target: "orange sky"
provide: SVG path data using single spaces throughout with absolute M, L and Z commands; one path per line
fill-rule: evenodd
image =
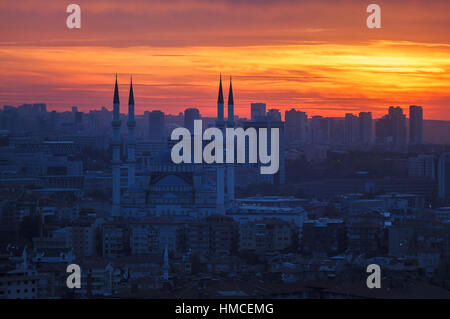
M 174 114 L 188 107 L 198 107 L 203 115 L 210 116 L 215 114 L 218 74 L 232 75 L 237 115 L 248 116 L 250 102 L 266 102 L 269 108 L 296 108 L 306 111 L 308 115 L 341 116 L 349 112 L 372 111 L 376 117 L 383 115 L 389 105 L 399 105 L 405 108 L 412 104 L 423 105 L 425 118 L 450 120 L 450 1 L 442 0 L 415 1 L 411 0 L 382 1 L 340 0 L 240 0 L 90 1 L 8 1 L 0 0 L 0 105 L 39 102 L 46 102 L 49 109 L 64 110 L 75 104 L 83 111 L 102 106 L 111 107 L 115 71 L 119 74 L 120 93 L 124 112 L 130 73 L 133 75 L 137 113 L 155 109 Z M 72 2 L 82 7 L 82 30 L 66 29 L 66 6 Z M 365 22 L 367 17 L 366 8 L 373 1 L 382 7 L 382 29 L 367 29 Z

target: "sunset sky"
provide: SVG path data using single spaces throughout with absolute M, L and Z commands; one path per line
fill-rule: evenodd
M 342 116 L 350 112 L 373 111 L 375 118 L 385 114 L 388 105 L 398 105 L 405 108 L 412 104 L 424 106 L 424 118 L 450 120 L 450 0 L 391 0 L 387 1 L 337 0 L 217 0 L 113 1 L 0 0 L 0 105 L 45 102 L 50 110 L 67 110 L 76 104 L 83 112 L 103 106 L 111 108 L 115 73 L 118 73 L 122 110 L 126 112 L 129 78 L 133 75 L 137 113 L 142 114 L 146 110 L 158 109 L 173 115 L 189 107 L 198 107 L 204 116 L 215 116 L 219 73 L 223 73 L 227 97 L 228 77 L 232 74 L 236 111 L 239 116 L 249 116 L 250 102 L 265 102 L 269 108 L 289 109 L 294 108 L 306 111 L 309 115 Z M 82 12 L 82 27 L 78 30 L 66 28 L 66 6 L 71 3 L 80 4 Z M 378 3 L 382 9 L 382 29 L 368 29 L 366 7 L 371 3 Z

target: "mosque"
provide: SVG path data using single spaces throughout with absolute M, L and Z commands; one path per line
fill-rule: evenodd
M 141 218 L 149 216 L 170 216 L 191 219 L 208 216 L 214 214 L 224 214 L 233 205 L 235 193 L 234 164 L 219 164 L 213 165 L 180 163 L 176 164 L 172 162 L 169 148 L 161 153 L 146 167 L 144 172 L 137 177 L 136 172 L 135 145 L 135 106 L 132 79 L 130 85 L 128 104 L 127 135 L 127 158 L 126 163 L 128 178 L 128 183 L 125 191 L 121 191 L 120 180 L 120 169 L 122 165 L 120 154 L 121 143 L 120 136 L 120 103 L 116 75 L 113 104 L 113 118 L 112 125 L 113 133 L 112 146 L 113 150 L 112 167 L 113 194 L 112 199 L 112 217 Z M 224 120 L 224 103 L 222 87 L 222 79 L 220 78 L 217 106 L 217 115 L 216 126 L 222 130 L 228 127 L 234 127 L 234 103 L 231 79 L 230 83 L 228 101 L 228 119 Z

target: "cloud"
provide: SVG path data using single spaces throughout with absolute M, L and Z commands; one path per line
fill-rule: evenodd
M 0 1 L 0 58 L 2 62 L 2 77 L 0 81 L 0 103 L 17 104 L 28 101 L 47 101 L 51 108 L 63 108 L 75 105 L 87 109 L 93 106 L 110 105 L 113 73 L 118 72 L 120 83 L 127 83 L 131 73 L 136 81 L 136 96 L 138 113 L 155 107 L 176 113 L 188 106 L 200 106 L 203 114 L 214 115 L 218 73 L 232 74 L 235 81 L 236 108 L 246 116 L 250 101 L 259 100 L 280 108 L 296 107 L 315 112 L 319 110 L 336 115 L 352 110 L 370 110 L 382 114 L 386 105 L 394 104 L 423 104 L 432 115 L 450 116 L 446 108 L 449 104 L 448 89 L 450 85 L 449 1 L 378 1 L 382 8 L 382 30 L 370 30 L 365 27 L 365 2 L 356 0 L 294 1 L 228 0 L 104 1 L 79 0 L 82 10 L 82 30 L 70 30 L 65 27 L 65 2 L 47 0 L 37 1 Z
M 118 47 L 139 46 L 222 46 L 259 45 L 298 43 L 304 41 L 318 41 L 332 43 L 352 43 L 376 39 L 399 41 L 448 42 L 446 35 L 450 28 L 448 13 L 450 9 L 450 2 L 437 0 L 431 1 L 393 1 L 381 0 L 383 29 L 374 31 L 366 29 L 365 22 L 367 15 L 364 2 L 351 0 L 334 1 L 295 1 L 291 0 L 273 1 L 250 0 L 242 1 L 215 1 L 201 0 L 139 1 L 103 0 L 95 1 L 81 0 L 77 2 L 82 7 L 82 30 L 68 30 L 65 25 L 67 14 L 65 10 L 66 3 L 52 0 L 24 1 L 3 1 L 0 6 L 0 29 L 9 31 L 2 36 L 3 46 L 8 43 L 28 45 L 68 45 L 77 46 L 90 45 Z

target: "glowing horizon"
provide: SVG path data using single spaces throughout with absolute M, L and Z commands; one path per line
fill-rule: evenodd
M 441 0 L 408 2 L 401 0 L 394 4 L 387 1 L 378 1 L 382 9 L 382 29 L 370 30 L 365 27 L 365 3 L 349 0 L 338 2 L 325 0 L 320 3 L 308 0 L 300 4 L 289 0 L 275 1 L 230 0 L 218 2 L 204 0 L 172 1 L 133 1 L 126 3 L 115 1 L 78 1 L 82 9 L 82 29 L 76 31 L 65 28 L 65 5 L 50 1 L 32 2 L 1 2 L 0 24 L 2 30 L 11 29 L 0 38 L 0 53 L 3 75 L 0 81 L 0 104 L 47 103 L 49 110 L 65 111 L 76 104 L 82 112 L 104 106 L 111 110 L 115 72 L 119 74 L 120 95 L 123 102 L 128 96 L 129 77 L 133 75 L 137 114 L 157 109 L 169 114 L 177 114 L 190 106 L 199 108 L 203 116 L 215 116 L 219 73 L 223 73 L 225 96 L 228 90 L 228 76 L 232 74 L 236 114 L 248 118 L 251 102 L 265 102 L 268 108 L 278 108 L 281 112 L 293 108 L 307 112 L 309 116 L 318 115 L 343 117 L 345 113 L 372 112 L 375 118 L 385 115 L 390 105 L 402 107 L 407 115 L 409 105 L 422 105 L 425 119 L 450 119 L 450 43 L 447 35 L 450 30 L 448 15 L 450 3 Z

